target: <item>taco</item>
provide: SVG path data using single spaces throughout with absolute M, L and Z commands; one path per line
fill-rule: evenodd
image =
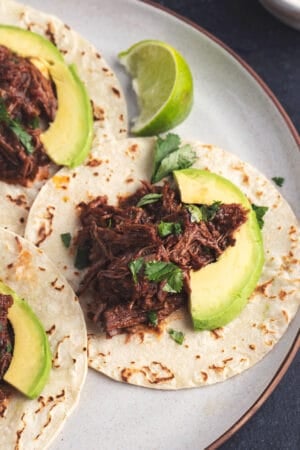
M 125 100 L 118 80 L 103 58 L 93 46 L 60 20 L 54 17 L 10 0 L 0 0 L 0 7 L 0 132 L 1 136 L 0 143 L 0 225 L 22 235 L 27 215 L 32 202 L 41 186 L 61 165 L 74 166 L 80 164 L 85 158 L 91 146 L 109 139 L 125 137 L 127 133 L 127 116 Z
M 1 253 L 0 276 L 0 438 L 0 447 L 4 449 L 45 449 L 59 431 L 77 403 L 87 370 L 86 333 L 84 318 L 77 298 L 69 285 L 41 250 L 37 249 L 29 242 L 11 232 L 0 229 L 0 249 Z M 32 378 L 34 367 L 35 355 L 39 350 L 39 344 L 45 363 L 36 373 L 36 377 Z M 10 312 L 14 307 L 19 307 L 15 313 Z M 24 351 L 28 359 L 24 361 Z M 41 335 L 41 342 L 36 341 Z M 17 386 L 19 391 L 10 385 Z M 9 327 L 13 323 L 13 331 Z M 43 335 L 40 327 L 43 327 Z
M 193 168 L 175 171 L 177 180 L 183 174 L 188 177 L 188 195 L 182 200 L 185 204 L 183 209 L 171 187 L 162 181 L 154 185 L 150 184 L 153 168 L 158 164 L 154 156 L 157 140 L 153 138 L 123 140 L 119 142 L 102 144 L 82 167 L 73 170 L 63 169 L 45 184 L 35 201 L 29 214 L 25 236 L 46 252 L 80 295 L 81 304 L 85 312 L 88 330 L 89 366 L 117 380 L 152 388 L 173 389 L 200 386 L 222 381 L 251 367 L 274 347 L 295 315 L 299 304 L 299 235 L 296 218 L 288 204 L 273 185 L 261 173 L 235 156 L 216 147 L 195 142 L 187 142 L 194 159 Z M 234 308 L 227 308 L 227 314 L 202 317 L 195 317 L 188 312 L 187 302 L 203 292 L 219 299 L 227 289 L 227 280 L 233 280 L 228 289 L 229 297 L 238 299 Z M 214 181 L 206 191 L 211 197 L 205 211 L 199 204 L 202 216 L 199 222 L 203 243 L 178 230 L 178 222 L 186 228 L 192 229 L 192 210 L 199 202 L 199 187 L 193 178 L 195 172 Z M 252 223 L 250 230 L 256 251 L 247 263 L 236 254 L 225 271 L 226 276 L 220 279 L 218 262 L 237 248 L 238 233 L 245 229 L 243 224 Z M 158 279 L 160 291 L 150 283 L 145 292 L 145 278 L 153 276 L 153 260 L 165 263 L 167 258 L 182 268 L 182 273 L 169 271 L 170 266 L 159 268 L 168 275 Z M 168 245 L 164 245 L 153 258 L 152 250 L 161 222 L 165 223 L 178 252 L 170 257 Z M 215 180 L 223 179 L 222 189 L 225 193 L 227 183 L 233 184 L 232 190 L 242 192 L 243 200 L 231 202 L 234 197 L 215 194 Z M 119 232 L 128 222 L 128 217 L 138 217 L 147 225 L 156 217 L 156 234 L 150 228 L 129 224 L 130 232 L 121 236 Z M 118 258 L 114 252 L 116 223 L 118 227 L 118 251 L 125 264 L 114 265 Z M 152 305 L 150 290 L 167 307 L 161 310 Z M 239 286 L 240 268 L 248 265 L 247 275 L 241 286 L 232 291 L 232 286 Z M 129 261 L 125 250 L 140 242 L 142 246 L 133 250 L 134 257 Z M 139 288 L 144 301 L 141 309 L 136 309 L 138 303 L 136 293 Z M 256 205 L 262 232 L 258 228 L 258 220 L 253 218 L 254 210 L 249 204 Z M 191 284 L 193 274 L 202 281 L 195 288 Z M 109 297 L 116 303 L 108 311 L 106 303 Z M 177 234 L 182 234 L 186 242 L 177 244 Z M 174 219 L 173 208 L 181 214 L 181 220 Z M 176 283 L 187 287 L 178 295 Z M 186 258 L 187 253 L 196 253 L 191 261 Z M 119 297 L 125 299 L 125 306 L 117 303 Z M 163 209 L 159 203 L 162 199 L 168 204 Z M 244 245 L 242 253 L 248 254 L 248 248 Z M 187 210 L 191 216 L 187 225 Z M 110 292 L 106 289 L 110 277 Z M 199 254 L 199 245 L 203 251 Z

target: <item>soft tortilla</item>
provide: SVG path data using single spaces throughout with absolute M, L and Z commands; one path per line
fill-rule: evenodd
M 255 169 L 235 156 L 211 145 L 190 142 L 198 157 L 195 167 L 206 169 L 224 176 L 240 187 L 252 203 L 269 207 L 265 220 L 263 232 L 265 255 L 265 264 L 262 276 L 244 311 L 234 320 L 220 330 L 194 332 L 187 311 L 176 311 L 166 322 L 161 333 L 142 332 L 134 335 L 119 335 L 107 340 L 87 319 L 89 346 L 89 366 L 117 380 L 154 388 L 174 389 L 206 385 L 224 380 L 252 366 L 271 350 L 283 334 L 296 313 L 300 300 L 299 284 L 300 280 L 300 254 L 299 235 L 296 219 L 290 207 L 270 181 Z M 65 249 L 60 238 L 61 233 L 69 232 L 75 237 L 79 225 L 76 213 L 76 205 L 81 201 L 88 201 L 98 195 L 107 194 L 109 203 L 116 203 L 117 197 L 135 191 L 143 178 L 149 181 L 152 170 L 154 138 L 124 140 L 116 145 L 112 143 L 102 144 L 85 166 L 71 171 L 63 169 L 42 188 L 30 211 L 25 236 L 45 250 L 76 290 L 84 273 L 74 269 L 74 248 Z M 168 328 L 184 331 L 185 337 L 183 345 L 176 344 L 167 333 Z M 88 295 L 81 298 L 81 303 L 86 310 L 89 300 Z
M 0 414 L 0 448 L 8 450 L 18 449 L 29 450 L 45 449 L 54 438 L 78 402 L 81 389 L 85 380 L 87 369 L 87 343 L 85 321 L 77 298 L 69 285 L 53 264 L 42 251 L 13 233 L 0 228 L 0 252 L 1 256 L 0 273 L 0 279 L 20 296 L 26 300 L 42 323 L 48 335 L 52 356 L 52 367 L 49 380 L 40 396 L 34 400 L 29 400 L 24 396 L 15 391 L 8 401 L 7 408 Z
M 93 104 L 94 116 L 94 133 L 93 146 L 97 146 L 99 142 L 114 138 L 118 139 L 127 136 L 127 114 L 125 98 L 118 80 L 103 58 L 93 46 L 68 26 L 54 16 L 43 13 L 32 8 L 9 0 L 0 0 L 0 24 L 14 25 L 38 33 L 51 40 L 64 55 L 65 60 L 68 64 L 75 63 L 79 74 L 87 89 Z M 5 183 L 0 181 L 0 226 L 4 227 L 21 235 L 24 233 L 24 226 L 30 206 L 41 186 L 41 182 L 36 183 L 30 188 Z

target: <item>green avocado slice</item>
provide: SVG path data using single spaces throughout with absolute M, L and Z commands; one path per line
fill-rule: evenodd
M 0 45 L 4 45 L 20 56 L 39 61 L 40 65 L 46 68 L 56 88 L 58 103 L 58 108 L 55 119 L 48 129 L 40 136 L 48 155 L 56 164 L 74 167 L 82 163 L 87 156 L 91 146 L 93 135 L 93 117 L 91 103 L 85 87 L 78 75 L 75 65 L 68 66 L 64 61 L 63 57 L 59 51 L 52 43 L 42 36 L 27 30 L 12 26 L 0 25 Z
M 13 296 L 13 305 L 9 308 L 8 317 L 14 332 L 14 345 L 13 356 L 10 365 L 3 378 L 8 383 L 12 385 L 30 399 L 36 398 L 40 394 L 48 380 L 52 364 L 52 358 L 48 339 L 45 331 L 40 321 L 28 304 L 23 300 L 10 288 L 0 281 L 0 292 Z
M 234 246 L 227 248 L 217 261 L 197 271 L 190 271 L 190 282 L 191 292 L 189 302 L 190 311 L 195 329 L 215 329 L 225 325 L 236 317 L 245 306 L 260 277 L 264 262 L 264 252 L 261 232 L 257 222 L 256 216 L 248 200 L 238 187 L 222 176 L 203 170 L 193 168 L 175 171 L 174 175 L 180 191 L 182 202 L 196 204 L 210 204 L 217 200 L 223 203 L 239 203 L 248 210 L 247 220 L 235 234 L 236 242 Z

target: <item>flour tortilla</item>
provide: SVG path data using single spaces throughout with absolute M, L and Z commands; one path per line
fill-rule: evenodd
M 57 434 L 79 400 L 80 391 L 85 380 L 87 369 L 87 343 L 85 321 L 77 298 L 69 285 L 45 254 L 28 242 L 11 232 L 0 229 L 0 252 L 1 256 L 0 271 L 0 279 L 29 304 L 42 323 L 48 335 L 52 356 L 52 367 L 49 380 L 40 396 L 34 400 L 30 400 L 16 391 L 9 397 L 6 409 L 0 415 L 0 448 L 7 450 L 32 450 L 45 449 Z
M 263 229 L 265 264 L 259 284 L 242 313 L 225 327 L 212 331 L 194 332 L 188 311 L 178 311 L 168 318 L 161 334 L 143 332 L 128 336 L 123 334 L 107 339 L 87 320 L 89 346 L 89 366 L 117 380 L 153 388 L 172 389 L 195 387 L 222 381 L 251 367 L 273 348 L 285 331 L 296 313 L 300 299 L 300 261 L 299 232 L 296 219 L 290 207 L 271 182 L 255 169 L 235 156 L 218 148 L 196 142 L 189 142 L 198 157 L 195 167 L 212 171 L 229 179 L 243 191 L 252 203 L 269 207 Z M 74 269 L 74 248 L 65 249 L 59 235 L 69 231 L 75 237 L 79 226 L 75 206 L 81 201 L 87 202 L 96 196 L 106 194 L 110 203 L 116 203 L 118 196 L 134 192 L 140 185 L 140 180 L 149 180 L 152 173 L 154 138 L 124 140 L 117 144 L 109 143 L 101 145 L 85 166 L 71 171 L 63 169 L 42 188 L 31 209 L 25 233 L 27 238 L 45 250 L 76 290 L 85 272 Z M 167 333 L 168 328 L 182 331 L 186 335 L 183 345 L 176 344 Z M 80 299 L 85 312 L 90 299 L 87 294 Z
M 63 54 L 65 61 L 69 64 L 74 63 L 77 67 L 79 76 L 85 85 L 93 104 L 94 116 L 94 137 L 92 147 L 106 140 L 124 138 L 127 134 L 127 112 L 125 100 L 120 84 L 113 72 L 96 48 L 56 17 L 43 13 L 32 8 L 10 0 L 0 0 L 0 24 L 17 26 L 38 33 L 51 40 Z M 0 226 L 4 227 L 21 235 L 24 233 L 24 227 L 29 209 L 38 191 L 43 183 L 39 182 L 29 188 L 5 183 L 0 181 Z

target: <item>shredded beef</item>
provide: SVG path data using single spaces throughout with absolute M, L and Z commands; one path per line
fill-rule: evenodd
M 7 317 L 9 307 L 12 305 L 13 301 L 12 297 L 9 295 L 5 295 L 0 293 L 0 405 L 5 400 L 7 391 L 2 380 L 4 375 L 8 368 L 12 358 L 12 354 L 13 342 L 12 335 Z
M 57 108 L 57 101 L 53 85 L 30 60 L 17 55 L 4 46 L 0 46 L 0 97 L 5 106 L 10 118 L 20 123 L 22 127 L 31 137 L 31 142 L 35 151 L 29 154 L 16 135 L 4 121 L 0 121 L 0 180 L 10 183 L 19 184 L 26 186 L 32 182 L 37 176 L 41 178 L 48 176 L 48 166 L 50 162 L 40 138 L 42 127 L 46 127 L 54 120 Z M 35 127 L 34 121 L 38 121 L 39 125 Z
M 237 204 L 220 204 L 210 221 L 193 222 L 186 206 L 181 203 L 178 192 L 167 183 L 162 186 L 156 186 L 143 182 L 141 188 L 131 196 L 120 199 L 117 206 L 108 205 L 106 196 L 101 196 L 88 203 L 79 203 L 81 227 L 77 239 L 78 248 L 84 248 L 88 254 L 88 269 L 78 292 L 80 294 L 88 289 L 92 291 L 93 301 L 92 319 L 101 325 L 109 336 L 125 331 L 139 324 L 149 325 L 149 312 L 155 312 L 159 321 L 186 304 L 189 292 L 189 270 L 197 270 L 217 260 L 227 247 L 235 244 L 234 232 L 246 221 L 247 211 Z M 178 293 L 171 293 L 164 290 L 165 282 L 149 281 L 143 271 L 139 272 L 137 281 L 133 279 L 129 263 L 143 257 L 143 262 L 158 261 L 170 262 L 177 265 L 183 272 L 183 289 Z M 161 237 L 158 230 L 158 224 L 162 221 L 180 224 L 180 232 Z M 157 202 L 140 207 L 135 206 L 145 194 L 158 193 L 163 195 Z

